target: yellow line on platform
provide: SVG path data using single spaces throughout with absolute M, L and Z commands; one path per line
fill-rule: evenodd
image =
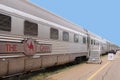
M 103 69 L 109 64 L 111 63 L 109 62 L 108 62 L 99 69 L 92 75 L 86 80 L 93 80 L 94 77 Z

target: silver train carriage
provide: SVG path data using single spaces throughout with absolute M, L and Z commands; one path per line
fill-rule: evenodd
M 26 0 L 0 0 L 0 77 L 16 74 L 25 72 L 30 71 L 38 70 L 42 68 L 50 67 L 51 66 L 63 64 L 76 60 L 80 60 L 84 58 L 89 58 L 90 54 L 101 46 L 102 48 L 102 53 L 104 53 L 110 50 L 111 49 L 117 49 L 117 46 L 113 45 L 110 49 L 111 43 L 104 39 L 86 30 L 81 27 L 78 27 L 78 25 L 76 25 L 58 16 L 31 3 Z

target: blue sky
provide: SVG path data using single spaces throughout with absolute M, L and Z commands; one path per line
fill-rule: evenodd
M 53 13 L 59 16 L 63 17 L 68 20 L 87 29 L 88 30 L 106 39 L 116 44 L 120 45 L 120 0 L 29 0 L 32 2 L 47 10 L 48 10 Z

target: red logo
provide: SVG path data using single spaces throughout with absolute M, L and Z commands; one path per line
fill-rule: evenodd
M 25 49 L 24 53 L 27 55 L 34 55 L 36 52 L 36 44 L 34 40 L 32 39 L 28 39 L 24 41 L 24 49 Z
M 30 50 L 34 50 L 34 47 L 31 41 L 29 45 L 28 43 L 27 45 L 29 49 Z

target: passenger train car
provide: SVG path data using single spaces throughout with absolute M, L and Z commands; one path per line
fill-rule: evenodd
M 52 13 L 33 4 L 26 0 L 0 0 L 0 77 L 7 76 L 30 71 L 39 70 L 39 69 L 57 65 L 59 65 L 74 61 L 79 61 L 86 58 L 89 58 L 90 54 L 92 54 L 92 51 L 94 51 L 100 47 L 101 47 L 102 54 L 103 53 L 105 53 L 112 49 L 116 50 L 119 47 L 116 45 L 114 45 L 110 42 L 92 33 L 87 30 L 64 19 Z

